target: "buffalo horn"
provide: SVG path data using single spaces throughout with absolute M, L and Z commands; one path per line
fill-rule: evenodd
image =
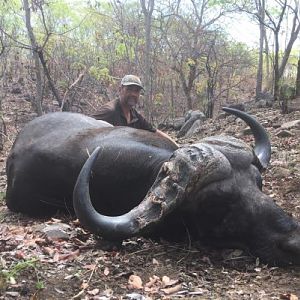
M 93 166 L 97 158 L 100 151 L 98 146 L 87 160 L 82 168 L 73 191 L 73 204 L 75 212 L 82 225 L 93 233 L 101 236 L 107 240 L 113 241 L 117 241 L 149 231 L 152 227 L 159 223 L 163 216 L 167 215 L 183 201 L 184 197 L 184 191 L 189 181 L 189 176 L 180 175 L 179 177 L 172 175 L 177 169 L 177 160 L 164 163 L 159 173 L 155 182 L 146 195 L 143 201 L 137 206 L 124 215 L 118 216 L 105 216 L 96 211 L 92 204 L 89 191 L 89 181 Z M 179 164 L 183 164 L 179 158 Z M 186 167 L 190 167 L 189 162 Z M 174 176 L 176 179 L 174 182 Z
M 100 147 L 97 147 L 90 156 L 85 163 L 78 177 L 76 184 L 74 188 L 73 197 L 73 202 L 74 208 L 76 215 L 84 227 L 88 229 L 92 232 L 96 234 L 101 235 L 109 240 L 120 240 L 125 237 L 132 236 L 135 234 L 135 227 L 129 215 L 129 213 L 116 217 L 105 216 L 98 213 L 94 208 L 91 201 L 89 190 L 89 183 L 92 167 L 96 160 L 100 151 Z M 101 232 L 96 231 L 101 227 Z
M 242 111 L 235 109 L 227 107 L 221 108 L 226 112 L 234 115 L 240 118 L 251 128 L 255 141 L 254 152 L 256 156 L 257 160 L 254 164 L 256 164 L 259 170 L 267 169 L 266 168 L 270 160 L 271 154 L 271 146 L 268 134 L 262 125 L 254 118 L 248 114 Z

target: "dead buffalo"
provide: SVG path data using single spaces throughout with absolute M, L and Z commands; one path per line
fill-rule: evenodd
M 206 138 L 192 145 L 179 148 L 170 142 L 151 132 L 124 127 L 114 127 L 105 122 L 95 120 L 84 115 L 71 113 L 53 113 L 37 118 L 25 126 L 15 141 L 7 161 L 7 205 L 11 210 L 34 216 L 42 216 L 54 214 L 58 210 L 74 211 L 82 224 L 92 232 L 108 240 L 117 241 L 136 235 L 160 235 L 172 239 L 183 239 L 188 236 L 195 240 L 201 240 L 218 246 L 246 248 L 265 262 L 278 265 L 295 264 L 300 265 L 300 225 L 273 202 L 273 200 L 261 191 L 262 181 L 260 172 L 269 162 L 271 150 L 267 134 L 261 125 L 249 115 L 234 109 L 226 108 L 225 110 L 240 117 L 251 127 L 255 140 L 255 146 L 253 150 L 241 140 L 226 136 L 219 136 Z

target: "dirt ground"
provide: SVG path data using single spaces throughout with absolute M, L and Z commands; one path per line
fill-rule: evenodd
M 33 116 L 30 112 L 30 104 L 22 99 L 22 95 L 12 95 L 3 102 L 4 119 L 7 131 L 7 135 L 1 157 L 0 184 L 1 199 L 0 212 L 0 299 L 137 299 L 290 299 L 295 300 L 300 297 L 300 267 L 289 267 L 285 268 L 271 267 L 260 263 L 258 259 L 238 249 L 209 249 L 196 243 L 186 244 L 174 244 L 163 241 L 153 241 L 142 238 L 131 239 L 123 242 L 122 248 L 104 252 L 102 241 L 82 229 L 76 220 L 69 216 L 57 216 L 49 220 L 33 220 L 21 215 L 11 213 L 5 206 L 5 160 L 17 132 Z M 271 196 L 277 203 L 300 221 L 300 161 L 299 128 L 287 130 L 290 134 L 284 135 L 280 126 L 286 122 L 300 119 L 299 111 L 282 116 L 277 108 L 250 109 L 250 112 L 264 124 L 270 135 L 272 142 L 272 159 L 270 167 L 264 174 L 264 192 Z M 201 132 L 189 139 L 181 139 L 179 143 L 191 143 L 205 136 L 222 133 L 232 134 L 251 142 L 251 137 L 245 134 L 245 125 L 231 117 L 204 121 Z

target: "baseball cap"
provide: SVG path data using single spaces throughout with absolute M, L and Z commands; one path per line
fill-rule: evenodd
M 140 78 L 134 75 L 126 75 L 122 78 L 121 83 L 121 85 L 125 86 L 134 85 L 139 86 L 142 90 L 143 88 Z

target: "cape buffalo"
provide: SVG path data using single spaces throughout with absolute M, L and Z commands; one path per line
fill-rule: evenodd
M 160 235 L 172 239 L 181 239 L 188 236 L 195 240 L 200 240 L 224 247 L 236 247 L 247 248 L 265 262 L 279 265 L 300 264 L 300 224 L 288 215 L 261 191 L 262 183 L 260 171 L 266 167 L 270 159 L 271 148 L 267 133 L 259 123 L 249 115 L 234 109 L 227 108 L 223 110 L 241 117 L 251 128 L 255 139 L 255 146 L 253 150 L 241 140 L 226 136 L 218 136 L 205 138 L 195 144 L 179 148 L 171 142 L 151 132 L 124 127 L 114 127 L 106 122 L 98 121 L 84 115 L 72 113 L 53 113 L 37 118 L 26 125 L 17 137 L 7 161 L 7 205 L 11 210 L 34 216 L 44 216 L 53 214 L 58 210 L 74 211 L 82 224 L 92 232 L 112 241 L 119 241 L 135 235 Z

